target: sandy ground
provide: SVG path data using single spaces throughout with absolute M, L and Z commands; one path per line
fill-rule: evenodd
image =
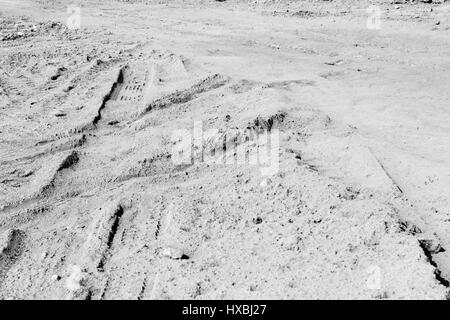
M 0 0 L 0 298 L 11 299 L 448 299 L 450 272 L 450 157 L 450 2 L 376 2 L 381 14 L 380 29 L 367 28 L 369 1 L 188 1 L 16 1 Z M 71 3 L 80 7 L 80 28 L 73 29 L 74 13 Z

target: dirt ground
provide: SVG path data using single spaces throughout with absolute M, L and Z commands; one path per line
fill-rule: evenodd
M 450 2 L 440 1 L 168 1 L 122 1 L 0 0 L 0 299 L 449 299 L 450 271 L 450 193 Z

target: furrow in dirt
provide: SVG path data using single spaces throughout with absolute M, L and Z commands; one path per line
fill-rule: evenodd
M 185 103 L 193 99 L 198 95 L 205 92 L 218 88 L 224 85 L 229 80 L 219 74 L 215 74 L 200 81 L 187 89 L 181 90 L 165 96 L 156 100 L 146 104 L 144 111 L 143 110 L 142 115 L 152 110 L 157 109 L 161 109 L 166 108 L 172 105 L 177 104 Z
M 24 243 L 26 235 L 24 231 L 16 229 L 10 229 L 2 233 L 0 237 L 0 286 L 2 285 L 2 281 L 7 275 L 8 270 L 15 264 L 20 257 L 24 249 Z

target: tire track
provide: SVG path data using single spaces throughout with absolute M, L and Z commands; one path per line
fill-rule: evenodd
M 5 232 L 0 240 L 0 287 L 8 272 L 18 260 L 22 254 L 24 250 L 24 244 L 26 235 L 24 231 L 17 229 L 12 229 Z

